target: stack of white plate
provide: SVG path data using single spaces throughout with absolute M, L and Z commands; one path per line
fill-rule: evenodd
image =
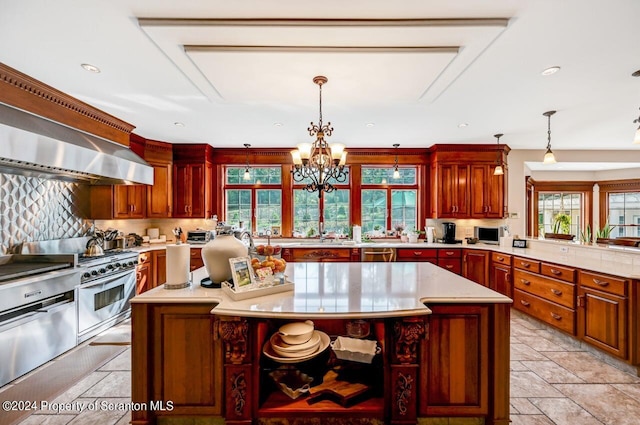
M 270 339 L 271 346 L 274 352 L 280 356 L 290 358 L 305 357 L 315 352 L 320 345 L 321 338 L 319 331 L 314 331 L 311 337 L 307 342 L 299 344 L 290 344 L 283 342 L 280 333 L 274 333 Z
M 296 363 L 311 359 L 321 353 L 329 346 L 330 338 L 323 332 L 315 330 L 312 321 L 294 322 L 281 326 L 278 332 L 274 333 L 264 347 L 263 352 L 266 356 L 281 363 Z

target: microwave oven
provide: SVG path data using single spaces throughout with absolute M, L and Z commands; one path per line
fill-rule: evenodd
M 206 244 L 212 238 L 211 231 L 205 230 L 197 230 L 193 231 L 187 231 L 187 242 L 195 244 Z
M 498 245 L 500 242 L 500 238 L 504 236 L 504 229 L 502 226 L 494 227 L 489 227 L 476 226 L 474 229 L 474 237 L 478 239 L 479 242 L 489 244 L 494 244 Z

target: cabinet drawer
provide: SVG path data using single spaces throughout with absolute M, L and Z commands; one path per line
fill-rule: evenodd
M 520 257 L 514 257 L 513 262 L 513 266 L 516 268 L 529 271 L 535 273 L 540 273 L 540 262 L 538 261 Z
M 545 263 L 541 263 L 541 274 L 568 282 L 574 283 L 576 275 L 576 269 L 568 267 Z
M 461 274 L 462 270 L 461 265 L 461 260 L 458 258 L 440 258 L 437 262 L 438 266 L 452 272 L 452 273 Z
M 575 308 L 575 285 L 516 269 L 514 272 L 514 287 L 545 299 L 565 306 L 569 308 Z
M 548 301 L 533 295 L 529 294 L 518 289 L 514 289 L 514 307 L 519 310 L 524 312 L 540 320 L 571 334 L 575 336 L 575 311 Z
M 343 249 L 333 249 L 311 248 L 297 248 L 293 250 L 293 257 L 294 261 L 302 262 L 307 261 L 311 262 L 336 261 L 350 261 L 350 249 L 347 248 Z
M 416 249 L 402 248 L 398 248 L 396 252 L 397 258 L 405 260 L 410 259 L 414 261 L 421 259 L 433 258 L 437 258 L 438 249 Z
M 584 271 L 579 271 L 579 282 L 581 286 L 589 287 L 595 289 L 605 292 L 622 296 L 627 296 L 627 283 L 628 281 L 622 278 L 607 275 Z
M 460 258 L 462 257 L 461 252 L 462 254 L 462 249 L 438 249 L 437 251 L 437 255 L 439 259 L 448 258 Z
M 494 252 L 492 254 L 492 262 L 494 263 L 498 263 L 507 265 L 511 265 L 511 255 Z

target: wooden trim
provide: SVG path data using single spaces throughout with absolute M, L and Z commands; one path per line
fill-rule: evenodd
M 130 124 L 73 97 L 44 83 L 14 69 L 0 62 L 0 102 L 66 125 L 124 145 L 129 147 L 129 135 L 135 127 Z
M 307 19 L 285 18 L 220 18 L 216 19 L 206 18 L 138 18 L 139 26 L 180 26 L 184 27 L 197 26 L 201 27 L 210 26 L 263 26 L 296 27 L 460 27 L 469 26 L 480 27 L 495 26 L 506 27 L 509 22 L 509 18 L 475 18 L 453 19 L 448 18 L 434 19 L 425 18 L 403 19 Z
M 444 46 L 440 47 L 428 46 L 274 46 L 252 45 L 185 45 L 184 49 L 187 53 L 196 52 L 252 52 L 271 53 L 275 52 L 296 53 L 323 53 L 327 52 L 346 53 L 451 53 L 455 54 L 459 52 L 461 46 Z
M 633 180 L 622 180 L 604 181 L 596 182 L 599 186 L 601 192 L 623 192 L 640 191 L 640 180 L 635 179 Z

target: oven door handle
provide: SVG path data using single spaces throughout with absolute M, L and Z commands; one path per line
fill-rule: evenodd
M 132 276 L 135 276 L 135 269 L 130 269 L 114 275 L 105 276 L 106 280 L 87 284 L 81 285 L 77 288 L 81 289 L 88 289 L 99 286 L 102 286 L 120 278 L 124 277 L 128 274 L 132 274 Z
M 47 313 L 53 312 L 61 309 L 65 307 L 69 304 L 74 304 L 75 302 L 76 301 L 67 299 L 50 305 L 40 309 L 35 310 L 36 312 Z

